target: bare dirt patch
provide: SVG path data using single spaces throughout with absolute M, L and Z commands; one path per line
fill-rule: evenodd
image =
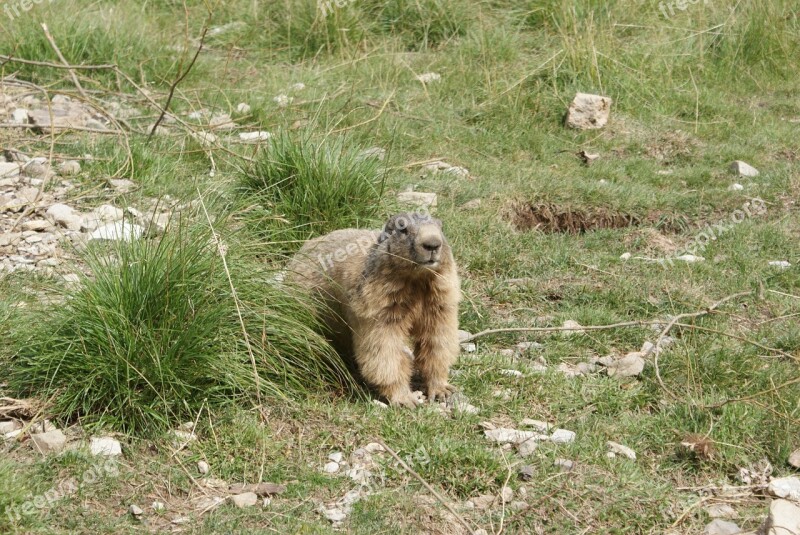
M 580 209 L 569 206 L 562 206 L 552 203 L 537 203 L 517 201 L 511 201 L 503 211 L 503 216 L 517 231 L 527 231 L 536 230 L 546 233 L 563 233 L 576 234 L 599 229 L 610 229 L 623 228 L 640 225 L 642 218 L 636 215 L 605 208 L 596 208 Z

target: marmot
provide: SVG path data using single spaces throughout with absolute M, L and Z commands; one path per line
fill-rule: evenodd
M 448 382 L 449 369 L 457 357 L 460 347 L 458 336 L 458 305 L 461 297 L 459 280 L 453 255 L 442 231 L 442 222 L 429 216 L 415 213 L 402 213 L 389 218 L 382 231 L 347 229 L 336 231 L 307 242 L 289 263 L 286 281 L 321 294 L 332 313 L 323 318 L 335 347 L 347 357 L 351 355 L 362 378 L 393 405 L 414 406 L 421 401 L 411 391 L 412 373 L 418 372 L 429 399 L 446 398 L 455 390 Z

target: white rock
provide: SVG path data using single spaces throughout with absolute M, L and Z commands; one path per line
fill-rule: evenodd
M 244 493 L 238 494 L 230 496 L 231 502 L 238 508 L 244 508 L 254 506 L 258 501 L 258 497 L 256 493 L 252 492 L 246 492 Z
M 612 99 L 603 96 L 581 93 L 577 93 L 574 98 L 569 107 L 567 118 L 567 126 L 578 129 L 594 129 L 601 128 L 607 124 L 610 114 Z
M 467 331 L 459 329 L 458 332 L 458 337 L 460 342 L 462 342 L 466 339 L 470 337 L 471 337 L 471 333 Z
M 717 503 L 708 506 L 704 508 L 711 518 L 736 518 L 738 514 L 735 509 L 728 504 L 724 503 Z
M 128 510 L 130 514 L 137 517 L 143 514 L 144 512 L 139 506 L 135 504 L 131 504 Z
M 45 454 L 52 453 L 57 453 L 64 449 L 67 440 L 65 435 L 60 430 L 56 429 L 42 433 L 38 433 L 31 435 L 31 438 L 35 449 Z
M 206 475 L 210 472 L 210 468 L 209 464 L 205 461 L 204 460 L 200 460 L 197 464 L 197 468 L 198 472 L 202 475 Z
M 264 141 L 269 140 L 272 136 L 271 132 L 264 131 L 255 131 L 253 132 L 243 132 L 239 134 L 240 140 L 247 142 L 251 142 Z
M 68 205 L 57 203 L 49 207 L 46 212 L 46 215 L 57 224 L 69 230 L 79 231 L 81 228 L 82 219 L 80 213 L 78 212 Z
M 462 343 L 461 346 L 462 351 L 466 352 L 467 353 L 472 353 L 477 351 L 477 347 L 475 343 L 470 342 L 468 343 Z
M 492 441 L 499 444 L 520 444 L 526 441 L 534 438 L 541 437 L 541 435 L 537 433 L 529 431 L 524 431 L 508 428 L 495 428 L 497 429 L 485 430 L 484 433 L 487 438 Z
M 768 517 L 765 523 L 763 533 L 766 535 L 800 535 L 800 504 L 794 503 L 790 501 L 781 499 L 776 499 L 771 502 Z
M 522 442 L 518 446 L 518 451 L 519 455 L 523 457 L 527 457 L 531 455 L 535 452 L 538 447 L 538 443 L 535 438 L 531 438 Z
M 372 399 L 372 404 L 381 409 L 388 409 L 389 405 L 379 400 L 375 399 L 373 401 Z
M 741 533 L 739 526 L 732 522 L 719 519 L 715 519 L 706 526 L 703 532 L 704 535 L 733 535 Z
M 704 261 L 706 259 L 703 257 L 690 254 L 686 254 L 675 257 L 675 259 L 688 263 L 695 263 Z
M 79 162 L 74 160 L 67 160 L 69 161 L 64 161 L 59 164 L 58 169 L 61 176 L 71 176 L 79 174 L 81 170 L 81 166 Z
M 646 341 L 645 341 L 642 346 L 639 352 L 642 356 L 648 356 L 656 349 L 654 344 L 652 342 Z
M 194 133 L 194 131 L 191 135 L 201 146 L 206 147 L 210 147 L 214 145 L 218 142 L 218 137 L 210 132 L 200 132 Z
M 7 421 L 0 421 L 0 434 L 3 435 L 10 433 L 22 428 L 22 425 L 18 421 L 14 420 L 9 420 Z
M 441 74 L 433 72 L 427 72 L 429 73 L 424 73 L 417 76 L 417 80 L 424 84 L 441 81 Z
M 788 459 L 788 463 L 795 468 L 800 468 L 800 449 L 798 449 L 793 452 L 790 455 Z
M 796 501 L 800 501 L 800 478 L 793 476 L 778 478 L 774 478 L 770 481 L 768 489 L 771 494 L 780 498 L 785 498 Z
M 607 372 L 609 376 L 626 377 L 631 377 L 640 375 L 644 369 L 645 361 L 639 352 L 628 353 L 625 357 L 614 361 L 607 365 Z
M 607 444 L 608 449 L 616 454 L 622 455 L 632 460 L 636 460 L 636 455 L 635 451 L 628 447 L 622 444 L 612 441 L 608 441 Z
M 739 191 L 744 190 L 744 186 L 743 185 L 738 183 L 733 183 L 735 184 L 730 185 L 728 189 L 731 191 Z
M 16 108 L 12 113 L 11 122 L 15 124 L 27 124 L 29 121 L 29 113 L 27 109 L 21 108 Z
M 562 328 L 569 330 L 562 331 L 562 336 L 570 336 L 576 334 L 583 334 L 585 331 L 581 328 L 584 327 L 576 321 L 572 320 L 567 320 L 563 322 Z
M 500 497 L 503 502 L 508 503 L 512 501 L 514 496 L 514 490 L 507 486 L 504 486 L 501 490 Z
M 626 261 L 630 259 L 632 256 L 633 255 L 629 252 L 624 252 L 620 257 L 620 258 L 622 261 Z
M 293 84 L 290 89 L 293 91 L 300 91 L 305 90 L 306 86 L 303 82 L 300 82 Z
M 221 130 L 228 130 L 234 128 L 235 124 L 230 115 L 226 113 L 222 113 L 212 117 L 209 122 L 209 126 L 214 129 Z
M 249 104 L 245 103 L 239 103 L 236 108 L 236 112 L 242 114 L 249 114 L 251 111 L 251 107 Z
M 340 463 L 341 463 L 343 459 L 343 455 L 342 452 L 337 451 L 328 455 L 328 459 L 333 462 Z
M 338 462 L 331 461 L 327 463 L 326 463 L 323 468 L 324 472 L 332 474 L 338 472 L 340 467 Z
M 575 464 L 574 461 L 566 459 L 556 459 L 553 465 L 559 467 L 560 471 L 565 472 L 571 471 L 574 467 Z
M 120 442 L 113 438 L 109 437 L 92 437 L 90 440 L 90 450 L 92 455 L 115 456 L 121 455 L 122 451 Z
M 553 425 L 543 421 L 526 418 L 520 421 L 519 425 L 526 427 L 533 427 L 537 431 L 541 433 L 549 433 Z
M 780 269 L 787 269 L 791 267 L 791 263 L 787 261 L 783 260 L 779 260 L 781 261 L 769 261 L 769 265 L 774 267 L 778 267 Z
M 92 240 L 113 240 L 132 241 L 141 238 L 145 232 L 143 227 L 123 221 L 119 221 L 114 223 L 110 223 L 99 228 L 92 232 L 89 237 Z
M 554 443 L 573 443 L 576 437 L 576 433 L 572 431 L 564 429 L 556 429 L 549 438 L 550 441 Z
M 334 523 L 341 522 L 347 518 L 347 514 L 339 507 L 333 507 L 331 508 L 323 508 L 322 513 L 326 519 Z
M 51 228 L 51 222 L 44 220 L 40 220 L 31 220 L 23 222 L 20 228 L 24 231 L 43 231 Z
M 731 171 L 735 173 L 740 176 L 750 177 L 754 177 L 759 175 L 759 171 L 750 165 L 743 161 L 738 160 L 731 163 L 730 166 Z
M 281 108 L 289 106 L 293 102 L 293 97 L 290 97 L 284 94 L 280 94 L 273 98 L 273 101 Z
M 127 193 L 135 188 L 135 183 L 130 180 L 126 179 L 109 179 L 108 182 L 112 188 L 120 193 Z
M 364 446 L 364 450 L 368 453 L 382 453 L 386 451 L 383 445 L 379 443 L 373 442 Z
M 0 179 L 16 177 L 20 176 L 21 168 L 18 163 L 8 162 L 0 162 Z
M 151 507 L 154 511 L 158 512 L 162 512 L 166 510 L 166 507 L 164 503 L 159 501 L 156 501 L 152 502 Z
M 181 429 L 177 429 L 169 432 L 172 438 L 172 445 L 177 449 L 182 449 L 191 443 L 197 440 L 197 436 L 194 432 L 188 431 Z
M 517 370 L 509 369 L 502 369 L 498 371 L 502 375 L 513 377 L 522 377 L 523 373 Z
M 429 207 L 433 207 L 437 206 L 438 200 L 436 193 L 416 192 L 402 192 L 398 193 L 397 200 L 402 203 L 416 205 L 414 206 Z

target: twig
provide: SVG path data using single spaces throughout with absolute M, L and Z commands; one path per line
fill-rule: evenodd
M 459 522 L 463 526 L 464 526 L 471 535 L 475 535 L 475 530 L 466 522 L 462 516 L 458 514 L 445 498 L 428 483 L 414 470 L 404 461 L 399 456 L 395 451 L 384 442 L 382 438 L 377 438 L 377 442 L 382 445 L 391 456 L 410 474 L 414 477 L 430 492 L 437 498 L 440 502 Z
M 606 325 L 571 327 L 529 327 L 488 329 L 472 335 L 462 340 L 462 343 L 469 342 L 480 337 L 492 334 L 519 332 L 540 332 L 544 333 L 551 332 L 578 331 L 596 331 L 630 327 L 640 327 L 654 325 L 663 325 L 665 321 L 649 320 L 637 320 Z
M 76 88 L 85 99 L 89 98 L 82 87 L 73 68 L 67 61 L 61 52 L 48 29 L 47 24 L 42 23 L 41 26 L 45 35 L 51 46 L 61 61 L 67 69 Z
M 339 128 L 332 131 L 329 133 L 338 133 L 346 131 L 360 127 L 375 121 L 381 117 L 390 101 L 394 97 L 395 91 L 393 91 L 386 99 L 376 114 L 371 118 L 351 126 Z
M 63 126 L 55 125 L 51 123 L 50 125 L 27 124 L 5 123 L 0 123 L 0 128 L 40 129 L 43 130 L 78 131 L 109 135 L 118 135 L 122 132 L 116 130 L 104 129 L 76 126 Z
M 24 59 L 0 54 L 0 60 L 6 62 L 10 62 L 30 65 L 47 67 L 60 69 L 79 70 L 112 70 L 116 68 L 116 64 L 86 65 L 68 65 Z

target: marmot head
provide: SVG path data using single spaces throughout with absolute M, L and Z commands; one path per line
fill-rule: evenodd
M 451 253 L 449 247 L 442 231 L 442 222 L 428 215 L 416 213 L 402 213 L 393 216 L 387 221 L 378 240 L 378 249 L 384 253 L 383 261 L 404 269 L 424 269 L 438 271 L 451 259 Z

